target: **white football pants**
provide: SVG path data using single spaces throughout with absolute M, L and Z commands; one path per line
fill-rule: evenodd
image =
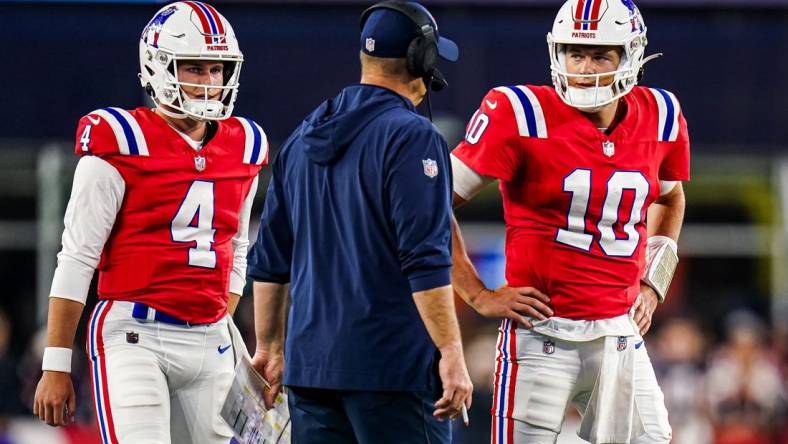
M 491 444 L 555 444 L 562 426 L 566 409 L 571 402 L 581 415 L 585 413 L 598 378 L 603 351 L 604 337 L 585 342 L 571 342 L 545 336 L 530 330 L 516 328 L 512 321 L 504 320 L 500 328 L 497 348 L 491 438 Z M 638 336 L 627 337 L 624 347 L 636 347 L 633 372 L 634 411 L 631 420 L 631 434 L 628 442 L 615 444 L 669 444 L 671 431 L 662 393 L 660 389 L 642 338 Z M 624 409 L 613 409 L 601 413 L 612 417 Z
M 233 379 L 236 347 L 246 347 L 233 342 L 230 322 L 225 318 L 213 324 L 188 327 L 158 322 L 144 322 L 131 317 L 133 303 L 122 301 L 99 301 L 89 320 L 87 344 L 96 414 L 102 439 L 105 444 L 169 444 L 173 443 L 228 444 L 232 437 L 232 431 L 219 416 L 221 405 Z

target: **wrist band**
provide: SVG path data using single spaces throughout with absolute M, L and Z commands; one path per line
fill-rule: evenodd
M 72 348 L 56 347 L 45 347 L 42 362 L 42 370 L 47 371 L 55 371 L 67 373 L 71 372 Z
M 664 236 L 653 236 L 648 238 L 646 252 L 646 263 L 641 281 L 654 289 L 657 294 L 660 303 L 664 302 L 669 287 L 678 262 L 677 249 L 676 242 L 671 238 Z

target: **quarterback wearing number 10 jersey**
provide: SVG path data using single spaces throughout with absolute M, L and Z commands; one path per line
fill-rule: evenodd
M 578 110 L 564 103 L 552 86 L 501 86 L 490 90 L 468 125 L 466 139 L 452 152 L 454 156 L 478 174 L 499 179 L 506 221 L 506 281 L 512 287 L 533 287 L 550 296 L 555 317 L 589 320 L 612 318 L 627 313 L 638 295 L 646 238 L 646 210 L 660 195 L 660 182 L 689 180 L 689 142 L 686 124 L 676 97 L 670 92 L 655 88 L 636 87 L 620 101 L 626 112 L 612 130 L 604 133 Z
M 190 323 L 213 323 L 225 316 L 231 272 L 234 265 L 233 238 L 239 231 L 239 215 L 262 164 L 267 162 L 267 141 L 261 128 L 253 121 L 235 116 L 218 123 L 214 135 L 199 151 L 195 151 L 181 135 L 150 109 L 144 108 L 128 111 L 117 108 L 104 108 L 91 112 L 80 120 L 75 151 L 79 155 L 93 155 L 105 161 L 117 170 L 125 184 L 125 194 L 111 233 L 104 246 L 97 269 L 100 271 L 98 292 L 101 299 L 136 301 Z

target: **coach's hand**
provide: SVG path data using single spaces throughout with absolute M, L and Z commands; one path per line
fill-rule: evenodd
M 60 426 L 70 424 L 74 422 L 74 413 L 76 410 L 76 404 L 75 393 L 70 374 L 61 372 L 51 371 L 44 371 L 42 377 L 37 386 L 34 399 L 33 410 L 33 414 L 51 426 Z
M 263 393 L 264 402 L 267 408 L 272 408 L 278 394 L 282 388 L 282 378 L 284 361 L 283 352 L 274 352 L 259 349 L 256 350 L 251 363 L 253 368 L 262 375 L 265 380 L 270 384 L 270 388 Z
M 508 318 L 528 329 L 532 328 L 532 324 L 525 316 L 529 316 L 536 319 L 543 320 L 553 315 L 552 309 L 548 305 L 551 298 L 532 287 L 516 287 L 502 286 L 495 290 L 483 289 L 473 301 L 473 308 L 483 316 L 495 318 Z
M 435 404 L 435 409 L 433 416 L 443 419 L 454 419 L 460 415 L 463 403 L 469 410 L 471 406 L 473 387 L 464 361 L 461 343 L 446 345 L 440 350 L 441 356 L 439 364 L 439 374 L 443 389 L 443 395 Z
M 640 292 L 633 306 L 634 313 L 633 318 L 639 329 L 641 336 L 645 335 L 650 328 L 653 314 L 658 304 L 658 297 L 654 289 L 647 285 L 641 283 L 640 288 Z

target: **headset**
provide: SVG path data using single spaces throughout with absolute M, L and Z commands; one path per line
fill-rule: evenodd
M 437 68 L 438 60 L 438 37 L 433 19 L 422 9 L 412 4 L 400 1 L 383 1 L 368 8 L 361 15 L 360 24 L 362 31 L 370 14 L 376 10 L 383 9 L 390 9 L 401 13 L 410 19 L 419 28 L 419 34 L 410 43 L 406 54 L 408 72 L 412 75 L 423 79 L 426 86 L 437 92 L 448 86 L 446 79 Z

